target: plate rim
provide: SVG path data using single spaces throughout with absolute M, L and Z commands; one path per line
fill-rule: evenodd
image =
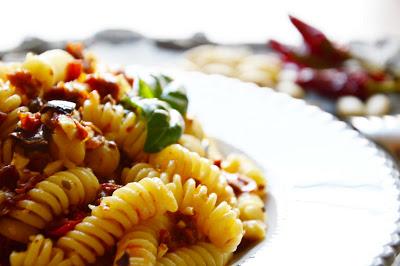
M 303 109 L 316 115 L 325 115 L 326 123 L 335 124 L 341 127 L 341 132 L 348 132 L 353 134 L 352 138 L 362 140 L 365 144 L 362 145 L 367 149 L 373 149 L 375 158 L 382 160 L 383 164 L 391 172 L 388 175 L 392 180 L 397 193 L 397 203 L 398 207 L 395 223 L 396 228 L 390 235 L 391 240 L 383 245 L 379 254 L 371 258 L 370 266 L 392 265 L 396 258 L 400 253 L 400 167 L 393 157 L 385 151 L 378 145 L 345 122 L 340 120 L 335 116 L 323 110 L 319 107 L 308 103 L 303 99 L 295 99 L 281 92 L 276 91 L 271 88 L 258 86 L 254 83 L 242 81 L 234 78 L 228 77 L 218 74 L 207 74 L 196 71 L 190 71 L 177 69 L 167 70 L 164 68 L 151 67 L 147 68 L 139 67 L 136 65 L 131 65 L 127 68 L 133 67 L 132 71 L 142 70 L 145 69 L 145 72 L 159 72 L 169 74 L 178 78 L 184 76 L 188 77 L 193 76 L 196 78 L 221 79 L 247 87 L 254 90 L 269 90 L 270 94 L 280 95 L 276 97 L 284 97 L 287 101 L 301 105 Z M 239 265 L 251 263 L 251 261 L 254 257 L 258 257 L 257 254 L 263 249 L 258 249 L 253 255 L 243 259 L 235 265 Z

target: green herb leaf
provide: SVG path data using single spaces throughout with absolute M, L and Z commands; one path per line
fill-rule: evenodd
M 139 78 L 138 94 L 140 97 L 147 98 L 154 98 L 156 93 L 144 80 L 140 79 Z
M 152 153 L 160 151 L 165 147 L 178 141 L 182 134 L 184 129 L 184 121 L 180 113 L 170 107 L 167 103 L 154 98 L 152 99 L 146 99 L 135 97 L 131 98 L 125 97 L 121 102 L 125 108 L 137 111 L 147 123 L 147 135 L 144 148 L 145 152 Z
M 165 101 L 166 102 L 173 108 L 180 112 L 183 116 L 185 116 L 188 108 L 188 98 L 185 90 L 184 87 L 179 84 L 175 82 L 171 82 L 170 84 L 165 87 L 160 97 L 160 99 Z
M 143 98 L 157 98 L 166 102 L 173 108 L 179 111 L 183 116 L 186 115 L 187 110 L 188 106 L 188 98 L 185 90 L 183 86 L 176 82 L 173 82 L 173 79 L 165 75 L 160 74 L 158 75 L 154 75 L 146 76 L 139 80 L 138 89 L 138 95 Z

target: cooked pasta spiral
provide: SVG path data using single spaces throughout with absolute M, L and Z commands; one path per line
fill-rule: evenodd
M 159 246 L 160 230 L 169 230 L 170 222 L 167 216 L 160 216 L 151 219 L 140 225 L 136 227 L 125 235 L 118 243 L 115 259 L 114 261 L 114 265 L 120 265 L 117 263 L 121 260 L 126 259 L 122 256 L 128 256 L 129 260 L 129 265 L 155 265 L 158 256 L 159 250 Z
M 174 252 L 167 253 L 165 256 L 159 259 L 156 264 L 158 266 L 169 266 L 192 265 L 209 265 L 222 266 L 226 264 L 229 260 L 232 254 L 228 252 L 223 252 L 210 243 L 201 242 L 194 245 L 187 247 L 180 248 Z
M 97 259 L 102 257 L 108 260 L 115 250 L 114 265 L 225 265 L 243 239 L 258 240 L 265 237 L 265 179 L 260 169 L 246 157 L 239 155 L 226 156 L 219 151 L 217 143 L 204 132 L 200 122 L 187 114 L 189 98 L 182 85 L 162 73 L 132 73 L 130 69 L 98 66 L 94 56 L 86 52 L 80 43 L 69 43 L 64 50 L 57 49 L 38 54 L 28 54 L 23 62 L 12 64 L 0 63 L 0 228 L 1 256 L 10 260 L 11 265 L 46 265 L 79 266 L 101 264 Z
M 245 233 L 244 237 L 248 239 L 252 239 L 259 240 L 265 238 L 265 229 L 266 227 L 264 221 L 264 217 L 265 215 L 263 210 L 264 208 L 264 203 L 258 195 L 250 193 L 244 193 L 238 197 L 238 207 L 240 211 L 240 218 L 243 222 Z
M 243 155 L 239 154 L 233 154 L 235 153 L 229 155 L 221 164 L 222 169 L 228 172 L 233 173 L 241 173 L 254 180 L 261 189 L 264 190 L 266 183 L 266 179 L 262 171 L 250 159 Z
M 99 186 L 98 180 L 93 174 L 91 170 L 87 168 L 76 168 L 66 171 L 59 172 L 51 176 L 40 182 L 32 189 L 27 194 L 29 198 L 19 201 L 16 206 L 17 208 L 12 210 L 7 216 L 35 228 L 42 229 L 57 216 L 67 213 L 72 206 L 77 206 L 89 203 L 95 199 Z M 10 238 L 15 239 L 12 235 L 5 235 Z M 0 217 L 0 220 L 5 219 Z
M 162 170 L 163 171 L 167 170 L 180 175 L 185 180 L 189 178 L 194 178 L 202 184 L 206 186 L 210 192 L 216 193 L 218 197 L 218 202 L 226 201 L 233 206 L 236 204 L 236 198 L 231 187 L 228 184 L 225 177 L 221 175 L 221 173 L 218 167 L 212 164 L 210 160 L 201 157 L 197 153 L 192 152 L 178 144 L 174 144 L 164 148 L 161 152 L 150 155 L 150 162 L 153 166 Z
M 163 214 L 167 211 L 176 211 L 177 207 L 176 201 L 171 191 L 157 178 L 145 178 L 140 181 L 130 183 L 121 188 L 115 190 L 112 196 L 102 198 L 100 205 L 93 208 L 91 215 L 87 217 L 72 230 L 58 240 L 57 246 L 66 251 L 78 254 L 82 261 L 89 263 L 94 263 L 97 256 L 102 256 L 106 248 L 114 245 L 116 241 L 122 237 L 126 232 L 141 221 Z
M 31 238 L 31 242 L 28 246 L 28 250 L 21 252 L 13 252 L 10 256 L 10 265 L 13 266 L 68 266 L 72 265 L 70 260 L 65 259 L 64 252 L 60 249 L 53 247 L 53 243 L 50 239 L 46 239 L 41 235 L 37 235 Z
M 86 150 L 85 161 L 87 166 L 91 168 L 95 173 L 95 174 L 99 176 L 104 177 L 111 175 L 115 171 L 119 165 L 120 159 L 120 153 L 118 148 L 115 143 L 116 142 L 110 141 L 104 141 L 99 147 L 90 150 Z
M 9 82 L 4 82 L 0 80 L 0 112 L 7 114 L 3 121 L 0 121 L 0 140 L 6 138 L 16 127 L 19 120 L 18 115 L 20 112 L 27 111 L 27 107 L 20 107 L 21 103 L 21 97 L 16 93 L 14 88 L 10 86 Z
M 75 121 L 72 117 L 65 115 L 60 115 L 58 118 L 59 127 L 55 128 L 52 134 L 51 141 L 51 151 L 53 156 L 59 159 L 64 161 L 67 165 L 70 164 L 71 166 L 76 165 L 82 165 L 85 158 L 86 152 L 86 143 L 87 138 L 83 139 L 78 135 L 77 121 Z
M 26 107 L 22 106 L 15 109 L 9 113 L 7 115 L 4 121 L 0 123 L 0 139 L 3 139 L 7 137 L 11 133 L 12 133 L 17 126 L 17 124 L 19 120 L 19 114 L 28 110 Z
M 189 150 L 197 153 L 201 156 L 205 158 L 206 154 L 204 147 L 202 145 L 201 140 L 191 135 L 187 134 L 183 134 L 179 140 L 178 143 Z
M 115 140 L 120 147 L 131 159 L 142 160 L 147 157 L 143 150 L 147 135 L 144 121 L 140 120 L 137 115 L 133 112 L 126 113 L 123 107 L 119 105 L 114 105 L 108 102 L 104 105 L 100 104 L 100 99 L 99 94 L 95 91 L 90 92 L 90 98 L 84 102 L 82 113 L 83 115 L 83 119 L 91 122 L 99 128 L 108 139 Z
M 189 179 L 183 184 L 180 176 L 176 175 L 173 180 L 173 182 L 167 185 L 173 192 L 177 202 L 178 202 L 179 211 L 184 214 L 191 215 L 195 218 L 198 230 L 206 235 L 215 246 L 226 252 L 233 252 L 239 244 L 243 235 L 243 228 L 242 223 L 238 218 L 237 212 L 228 204 L 224 201 L 218 204 L 217 201 L 217 196 L 214 192 L 208 195 L 206 186 L 202 185 L 196 186 L 194 179 Z
M 17 93 L 16 95 L 15 89 L 10 86 L 9 82 L 4 82 L 0 80 L 0 112 L 7 113 L 9 113 L 17 108 L 21 105 L 21 98 Z
M 122 172 L 121 178 L 123 184 L 126 184 L 130 182 L 136 182 L 146 177 L 159 177 L 164 183 L 168 183 L 169 181 L 169 174 L 165 173 L 161 173 L 161 174 L 153 168 L 150 164 L 144 163 L 138 163 L 129 168 L 124 168 Z

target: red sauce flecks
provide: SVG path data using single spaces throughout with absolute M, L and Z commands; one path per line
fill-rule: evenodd
M 89 86 L 91 90 L 96 90 L 102 98 L 107 97 L 105 96 L 110 95 L 116 100 L 118 100 L 120 89 L 117 82 L 117 78 L 113 75 L 109 73 L 105 73 L 101 75 L 97 74 L 92 74 L 87 76 L 85 83 L 87 83 Z
M 37 96 L 40 87 L 41 87 L 39 82 L 38 81 L 33 79 L 32 75 L 26 70 L 20 70 L 15 72 L 14 72 L 7 75 L 7 77 L 11 84 L 15 86 L 20 93 L 26 95 L 31 99 Z

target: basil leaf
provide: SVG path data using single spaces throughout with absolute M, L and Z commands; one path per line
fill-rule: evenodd
M 147 134 L 144 151 L 150 153 L 158 152 L 170 144 L 176 143 L 183 133 L 184 129 L 184 121 L 180 113 L 170 107 L 167 103 L 154 98 L 152 99 L 147 99 L 136 97 L 131 98 L 125 97 L 121 102 L 125 108 L 137 111 L 146 122 L 147 124 Z
M 183 132 L 183 121 L 182 117 L 176 118 L 181 115 L 175 110 L 171 108 L 169 112 L 165 110 L 160 109 L 156 109 L 149 118 L 147 122 L 147 138 L 145 143 L 144 150 L 149 153 L 161 151 L 165 147 L 178 141 Z
M 138 96 L 145 98 L 157 98 L 166 102 L 173 108 L 179 111 L 183 116 L 186 115 L 187 110 L 188 106 L 188 98 L 185 89 L 178 83 L 173 81 L 173 79 L 165 75 L 160 74 L 158 75 L 151 75 L 145 76 L 139 79 L 138 86 Z
M 172 78 L 169 77 L 161 74 L 157 75 L 146 75 L 139 78 L 138 89 L 138 94 L 140 97 L 147 98 L 159 98 L 161 95 L 164 87 L 168 85 L 168 84 L 172 82 Z
M 138 94 L 140 97 L 147 98 L 154 98 L 155 96 L 155 91 L 152 90 L 154 89 L 150 87 L 144 80 L 140 79 L 139 78 Z
M 160 99 L 166 102 L 173 108 L 180 112 L 183 116 L 185 116 L 188 108 L 188 98 L 185 90 L 183 86 L 182 87 L 179 83 L 173 82 L 170 83 L 170 84 L 165 87 L 160 97 Z

